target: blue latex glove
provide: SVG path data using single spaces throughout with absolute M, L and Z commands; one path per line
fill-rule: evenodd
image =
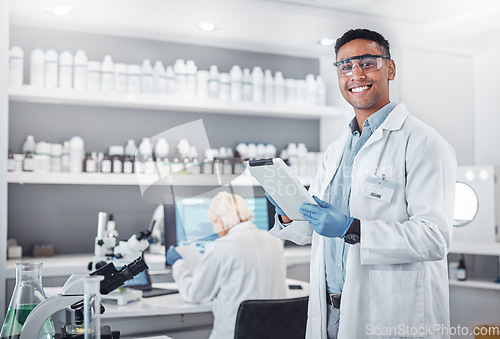
M 270 195 L 266 192 L 266 195 L 268 199 L 275 207 L 275 211 L 278 215 L 285 216 L 286 216 L 285 212 L 280 208 L 276 202 L 272 199 Z
M 174 246 L 170 246 L 166 254 L 166 263 L 171 266 L 173 266 L 176 261 L 182 258 L 178 252 L 176 251 Z
M 304 204 L 300 207 L 299 211 L 302 215 L 311 225 L 317 233 L 323 236 L 332 238 L 336 237 L 341 238 L 346 234 L 354 218 L 345 215 L 332 205 L 320 199 L 316 196 L 312 196 L 319 206 L 317 206 L 310 204 Z

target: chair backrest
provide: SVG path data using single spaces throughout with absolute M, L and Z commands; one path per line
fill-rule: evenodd
M 242 302 L 239 307 L 236 320 L 235 333 L 235 339 L 305 339 L 307 317 L 308 297 L 299 297 L 301 298 L 270 300 L 247 300 Z

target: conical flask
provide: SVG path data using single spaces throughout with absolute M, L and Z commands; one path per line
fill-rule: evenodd
M 46 299 L 42 284 L 42 277 L 41 273 L 42 263 L 18 263 L 16 266 L 16 284 L 2 328 L 0 335 L 1 339 L 9 338 L 10 339 L 17 339 L 20 335 L 26 319 L 31 311 L 40 303 Z M 40 332 L 39 339 L 52 339 L 55 333 L 54 326 L 50 317 L 45 323 Z

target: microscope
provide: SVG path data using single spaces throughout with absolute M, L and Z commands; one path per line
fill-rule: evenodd
M 56 334 L 56 338 L 65 339 L 73 339 L 84 338 L 83 313 L 84 280 L 90 276 L 102 276 L 99 287 L 101 295 L 106 295 L 124 284 L 124 282 L 131 279 L 148 268 L 143 258 L 139 257 L 128 265 L 123 265 L 118 271 L 113 263 L 108 263 L 89 275 L 83 274 L 74 274 L 66 281 L 61 294 L 47 299 L 35 307 L 27 317 L 21 332 L 19 339 L 29 339 L 38 338 L 38 335 L 43 325 L 52 314 L 69 306 L 75 311 L 75 324 L 67 325 L 61 329 L 61 334 Z M 107 326 L 101 326 L 101 339 L 116 339 L 120 337 L 119 331 L 113 331 Z M 72 333 L 67 329 L 76 329 L 82 333 Z M 104 313 L 104 307 L 100 304 L 100 313 Z

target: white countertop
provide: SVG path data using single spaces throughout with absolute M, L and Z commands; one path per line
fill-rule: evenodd
M 71 254 L 67 255 L 56 255 L 52 257 L 38 257 L 40 258 L 25 257 L 18 259 L 7 260 L 5 274 L 5 279 L 15 279 L 15 264 L 21 262 L 35 261 L 43 263 L 42 272 L 42 277 L 49 277 L 68 276 L 77 273 L 89 273 L 87 266 L 92 259 L 93 254 Z M 285 249 L 285 257 L 288 267 L 301 264 L 308 264 L 310 260 L 310 246 L 287 246 Z M 150 272 L 154 275 L 154 271 L 160 271 L 167 272 L 170 270 L 165 267 L 165 256 L 162 254 L 154 254 L 146 253 L 145 258 L 146 262 L 150 268 Z

